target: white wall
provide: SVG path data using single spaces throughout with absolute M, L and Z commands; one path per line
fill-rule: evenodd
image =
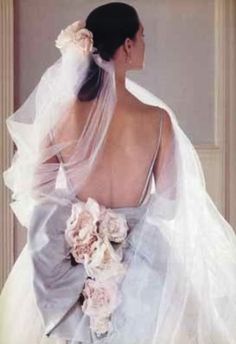
M 145 28 L 146 52 L 145 69 L 141 71 L 129 72 L 128 75 L 144 85 L 169 104 L 177 113 L 182 126 L 194 144 L 213 143 L 214 137 L 214 0 L 147 0 L 125 1 L 134 6 L 137 10 Z M 85 17 L 95 7 L 108 1 L 54 0 L 19 0 L 15 2 L 16 62 L 16 103 L 20 105 L 38 81 L 45 68 L 59 56 L 59 52 L 54 45 L 54 41 L 60 30 L 73 21 Z

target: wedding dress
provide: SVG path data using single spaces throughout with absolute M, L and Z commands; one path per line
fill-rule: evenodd
M 236 344 L 236 237 L 232 228 L 216 208 L 206 189 L 204 176 L 199 158 L 192 144 L 180 127 L 172 109 L 160 99 L 143 87 L 126 77 L 126 88 L 143 102 L 164 109 L 170 118 L 173 132 L 171 144 L 164 155 L 159 176 L 156 183 L 153 174 L 153 165 L 160 148 L 159 139 L 138 205 L 128 207 L 108 208 L 91 198 L 84 202 L 77 196 L 89 173 L 96 173 L 96 163 L 102 156 L 107 130 L 113 115 L 115 100 L 114 93 L 114 72 L 112 64 L 96 60 L 104 70 L 102 91 L 99 95 L 97 105 L 91 112 L 93 116 L 88 117 L 81 140 L 74 138 L 68 110 L 74 95 L 78 94 L 87 66 L 81 61 L 79 70 L 71 55 L 57 61 L 44 75 L 38 87 L 18 112 L 8 120 L 8 129 L 18 149 L 11 167 L 4 175 L 4 182 L 14 192 L 11 207 L 20 222 L 27 230 L 27 242 L 14 265 L 0 295 L 0 344 L 88 344 L 92 343 L 111 344 Z M 81 210 L 86 208 L 91 218 L 107 214 L 115 221 L 110 228 L 104 217 L 96 223 L 100 235 L 94 260 L 84 260 L 84 264 L 74 260 L 87 256 L 71 250 L 71 246 L 65 236 L 80 219 Z M 69 132 L 62 141 L 48 146 L 44 140 L 61 119 L 64 132 Z M 55 155 L 59 156 L 68 143 L 73 142 L 73 160 L 68 163 L 48 161 Z M 88 288 L 82 301 L 80 295 L 89 276 L 98 276 L 89 280 L 95 287 Z M 108 330 L 98 336 L 93 326 L 102 329 L 108 325 Z M 91 229 L 86 222 L 79 233 L 89 233 Z M 156 137 L 162 138 L 162 121 Z M 107 241 L 115 234 L 116 244 Z M 103 289 L 96 286 L 96 278 L 102 283 Z M 111 308 L 109 323 L 105 322 L 108 312 Z M 111 254 L 106 261 L 104 252 Z M 105 242 L 107 251 L 101 251 Z M 99 298 L 93 299 L 96 290 Z M 52 182 L 57 176 L 56 187 Z

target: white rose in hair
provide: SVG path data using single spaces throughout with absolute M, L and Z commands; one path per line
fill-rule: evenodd
M 56 47 L 63 51 L 68 47 L 71 46 L 77 47 L 82 51 L 85 53 L 88 53 L 93 51 L 93 33 L 87 29 L 85 27 L 85 22 L 81 20 L 80 20 L 73 23 L 66 28 L 67 29 L 62 30 L 55 41 L 55 43 Z

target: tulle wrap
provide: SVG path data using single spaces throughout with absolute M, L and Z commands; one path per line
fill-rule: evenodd
M 164 147 L 157 180 L 148 201 L 139 207 L 114 208 L 114 210 L 125 215 L 131 228 L 124 247 L 124 260 L 128 265 L 128 270 L 119 287 L 122 301 L 112 315 L 113 330 L 100 339 L 89 330 L 89 318 L 82 312 L 78 301 L 86 274 L 82 264 L 72 266 L 67 257 L 69 247 L 65 241 L 64 232 L 72 204 L 79 201 L 78 195 L 88 176 L 95 167 L 103 146 L 116 103 L 116 96 L 113 64 L 92 56 L 105 72 L 101 75 L 103 83 L 100 93 L 90 112 L 83 117 L 87 119 L 78 138 L 78 127 L 73 132 L 73 106 L 88 69 L 88 59 L 71 54 L 61 58 L 45 72 L 38 85 L 22 107 L 7 120 L 8 129 L 17 147 L 11 167 L 5 173 L 5 183 L 13 192 L 12 209 L 20 222 L 27 230 L 27 243 L 23 256 L 30 255 L 21 266 L 30 270 L 32 275 L 27 287 L 15 294 L 9 286 L 18 277 L 16 267 L 12 271 L 2 295 L 1 310 L 8 297 L 12 301 L 5 313 L 5 324 L 12 324 L 16 334 L 15 313 L 9 313 L 25 295 L 26 290 L 31 290 L 36 297 L 37 307 L 43 324 L 38 333 L 37 343 L 48 343 L 40 335 L 56 340 L 63 340 L 67 343 L 136 344 L 236 344 L 236 237 L 232 228 L 219 212 L 206 190 L 205 180 L 199 158 L 193 146 L 179 125 L 174 112 L 160 99 L 143 87 L 126 77 L 126 88 L 144 103 L 163 108 L 169 116 L 172 126 L 172 138 L 168 147 Z M 32 332 L 36 338 L 37 326 L 30 321 L 29 309 L 22 305 L 21 319 L 25 317 L 25 329 L 17 343 L 32 343 Z M 63 155 L 63 159 L 57 161 L 52 158 Z M 12 343 L 8 332 L 8 344 Z M 51 139 L 60 137 L 55 142 Z

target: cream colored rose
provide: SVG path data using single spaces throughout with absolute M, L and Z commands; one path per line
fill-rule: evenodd
M 86 204 L 81 204 L 81 202 L 76 203 L 72 205 L 72 210 L 71 215 L 66 222 L 67 226 L 65 230 L 65 238 L 68 243 L 71 247 L 71 252 L 75 259 L 78 263 L 82 263 L 88 260 L 96 246 L 96 242 L 100 239 L 97 233 L 97 222 L 99 218 L 100 210 L 99 204 L 92 198 L 88 198 Z
M 93 51 L 93 33 L 87 29 L 85 27 L 85 22 L 80 20 L 73 23 L 66 28 L 67 29 L 62 30 L 55 41 L 55 43 L 56 47 L 63 51 L 69 47 L 71 46 L 76 47 L 77 47 L 86 54 Z
M 85 265 L 85 269 L 88 275 L 89 276 L 98 280 L 102 281 L 111 278 L 118 281 L 123 277 L 126 271 L 127 267 L 121 262 L 122 258 L 122 255 L 120 251 L 116 252 L 106 236 L 103 240 L 99 240 L 95 242 L 96 249 L 92 250 L 91 258 L 86 261 Z
M 101 318 L 91 317 L 90 320 L 90 327 L 96 334 L 98 336 L 104 335 L 104 334 L 112 329 L 112 324 L 110 318 L 111 317 L 107 317 Z
M 121 301 L 121 296 L 118 292 L 118 284 L 127 271 L 127 266 L 122 262 L 123 256 L 122 248 L 127 234 L 128 226 L 125 217 L 117 214 L 101 205 L 94 199 L 89 197 L 86 203 L 80 201 L 72 206 L 72 210 L 71 215 L 67 221 L 67 227 L 65 231 L 65 236 L 67 241 L 71 247 L 71 252 L 77 262 L 83 263 L 88 277 L 93 277 L 87 279 L 82 293 L 85 299 L 81 309 L 90 317 L 90 328 L 99 336 L 108 331 L 112 328 L 110 317 L 113 311 Z M 115 250 L 110 241 L 114 241 L 120 243 L 119 248 Z
M 107 236 L 109 240 L 118 243 L 122 242 L 126 237 L 129 229 L 128 227 L 126 218 L 121 214 L 116 213 L 110 209 L 105 209 L 100 216 L 101 222 L 99 226 L 99 232 L 101 236 Z
M 90 325 L 93 330 L 99 334 L 106 332 L 109 328 L 110 324 L 109 318 L 111 314 L 121 302 L 121 296 L 120 296 L 117 284 L 113 280 L 108 280 L 103 283 L 92 279 L 86 279 L 83 291 L 82 289 L 82 293 L 85 298 L 82 307 L 82 311 L 89 316 L 91 321 Z
M 76 262 L 81 263 L 86 263 L 86 261 L 88 261 L 92 255 L 94 250 L 96 249 L 96 242 L 98 241 L 98 237 L 95 235 L 91 235 L 87 241 L 85 242 L 79 241 L 75 244 L 73 246 L 71 250 L 71 252 Z

